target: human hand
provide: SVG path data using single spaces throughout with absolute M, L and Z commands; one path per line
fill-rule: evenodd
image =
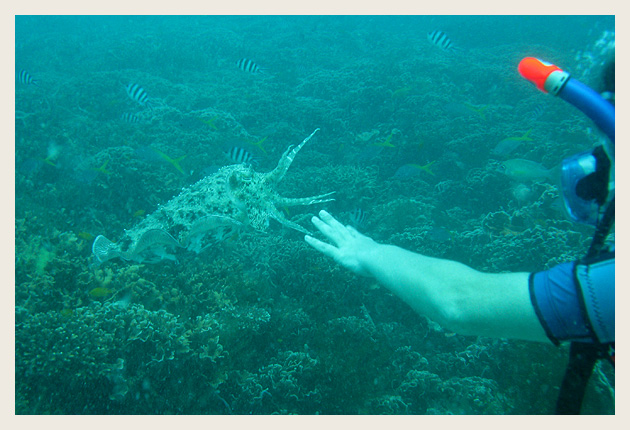
M 364 256 L 378 245 L 374 240 L 360 233 L 351 226 L 345 226 L 338 221 L 326 211 L 322 210 L 319 214 L 319 218 L 315 215 L 311 220 L 315 226 L 333 245 L 323 242 L 308 235 L 305 236 L 305 241 L 315 249 L 332 258 L 337 262 L 355 273 L 364 276 L 372 276 L 366 269 L 364 263 Z

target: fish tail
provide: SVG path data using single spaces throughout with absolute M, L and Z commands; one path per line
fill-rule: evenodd
M 181 173 L 184 175 L 186 175 L 184 171 L 180 165 L 180 161 L 181 161 L 187 157 L 187 155 L 183 155 L 175 159 L 171 159 L 170 161 L 173 166 Z

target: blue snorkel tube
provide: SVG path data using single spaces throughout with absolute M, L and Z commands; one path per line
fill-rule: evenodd
M 604 133 L 614 145 L 615 139 L 615 107 L 594 90 L 575 79 L 571 79 L 567 73 L 567 78 L 565 82 L 558 91 L 557 96 L 573 105 L 579 109 L 595 122 L 595 123 Z M 549 78 L 554 78 L 553 74 Z
M 573 78 L 566 72 L 556 66 L 533 57 L 526 57 L 519 63 L 518 70 L 522 76 L 533 83 L 542 91 L 557 96 L 573 105 L 593 120 L 614 145 L 615 139 L 615 107 L 594 90 Z

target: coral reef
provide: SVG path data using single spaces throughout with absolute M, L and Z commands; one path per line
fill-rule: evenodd
M 432 24 L 422 17 L 122 17 L 22 17 L 16 17 L 16 62 L 34 75 L 40 86 L 16 84 L 15 103 L 15 411 L 24 414 L 551 414 L 567 357 L 567 348 L 454 335 L 422 317 L 371 280 L 352 275 L 299 240 L 314 210 L 324 208 L 341 218 L 358 207 L 368 214 L 360 229 L 378 240 L 437 257 L 451 258 L 486 271 L 539 270 L 583 255 L 593 231 L 567 222 L 557 209 L 557 186 L 543 181 L 519 185 L 497 169 L 505 158 L 491 152 L 505 136 L 519 136 L 531 128 L 531 139 L 510 151 L 510 157 L 528 159 L 549 167 L 599 141 L 589 122 L 560 102 L 536 120 L 527 119 L 543 98 L 517 79 L 509 58 L 530 47 L 534 19 L 521 29 L 509 28 L 501 45 L 474 43 L 468 55 L 453 57 L 434 51 L 418 33 L 419 24 Z M 144 233 L 157 229 L 195 252 L 178 252 L 176 262 L 168 259 L 173 242 L 161 232 L 127 263 L 116 258 L 98 266 L 92 259 L 92 244 L 99 233 L 120 241 L 111 245 L 116 252 L 132 252 Z M 598 368 L 584 404 L 588 413 L 614 413 L 614 372 L 606 363 Z M 234 146 L 245 148 L 257 158 L 256 166 L 229 165 L 224 153 Z M 471 36 L 488 27 L 494 40 L 501 25 L 479 26 L 480 17 L 462 17 L 457 27 Z M 125 85 L 136 81 L 151 97 L 151 109 L 144 109 L 126 95 Z M 245 74 L 233 64 L 250 52 L 266 73 Z M 569 70 L 577 66 L 572 52 L 545 47 L 546 52 Z M 285 147 L 306 137 L 316 126 L 321 128 L 298 157 Z M 290 208 L 290 197 L 320 196 L 323 205 Z M 430 172 L 398 170 L 409 164 L 430 167 Z M 335 202 L 319 195 L 335 189 Z M 575 45 L 584 52 L 585 38 Z

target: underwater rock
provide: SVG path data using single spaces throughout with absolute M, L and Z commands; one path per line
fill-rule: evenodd
M 298 152 L 319 129 L 317 129 L 297 146 L 288 148 L 281 157 L 276 168 L 268 173 L 256 173 L 251 165 L 243 164 L 225 166 L 215 173 L 203 178 L 191 186 L 183 189 L 180 194 L 163 205 L 132 229 L 126 230 L 123 239 L 117 244 L 100 235 L 95 239 L 92 249 L 94 255 L 99 262 L 104 262 L 116 257 L 139 262 L 158 262 L 164 259 L 176 260 L 171 251 L 180 247 L 199 253 L 226 235 L 224 231 L 250 227 L 260 231 L 266 231 L 270 217 L 284 225 L 304 233 L 309 232 L 300 225 L 285 218 L 278 208 L 299 205 L 309 205 L 331 201 L 330 193 L 304 198 L 289 198 L 280 196 L 274 188 L 283 178 Z

